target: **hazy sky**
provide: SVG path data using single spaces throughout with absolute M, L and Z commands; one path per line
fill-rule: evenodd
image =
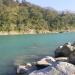
M 25 0 L 34 4 L 35 4 L 39 5 L 43 7 L 51 7 L 57 10 L 68 10 L 75 11 L 75 0 Z

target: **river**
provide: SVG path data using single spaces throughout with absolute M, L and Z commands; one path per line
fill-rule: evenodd
M 28 55 L 31 56 L 36 55 L 34 56 L 45 55 L 54 55 L 54 51 L 58 46 L 62 45 L 67 42 L 71 42 L 71 43 L 75 41 L 75 33 L 73 32 L 69 32 L 71 33 L 58 33 L 46 34 L 42 34 L 26 35 L 14 35 L 0 36 L 0 75 L 15 75 L 13 71 L 12 72 L 13 68 L 12 67 L 14 62 L 17 60 L 19 61 L 17 62 L 22 62 L 23 59 L 28 57 Z

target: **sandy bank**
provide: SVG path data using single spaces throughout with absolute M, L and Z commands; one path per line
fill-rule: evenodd
M 57 33 L 70 32 L 75 32 L 75 30 L 70 30 L 66 31 L 62 30 L 64 31 L 51 31 L 45 30 L 41 30 L 38 32 L 37 32 L 34 30 L 28 30 L 30 31 L 23 32 L 13 31 L 7 32 L 3 31 L 5 32 L 0 32 L 0 35 L 15 35 L 28 34 L 42 34 L 53 33 Z
M 29 30 L 31 31 L 23 32 L 14 31 L 6 32 L 0 32 L 0 35 L 15 35 L 28 34 L 41 34 L 54 33 L 59 33 L 54 31 L 50 32 L 52 31 L 46 31 L 48 30 L 36 32 L 33 30 Z

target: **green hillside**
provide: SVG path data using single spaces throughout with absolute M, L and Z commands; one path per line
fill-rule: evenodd
M 75 26 L 75 13 L 70 12 L 66 11 L 59 12 L 51 8 L 43 8 L 39 6 L 32 4 L 24 0 L 22 0 L 21 4 L 18 0 L 14 1 L 16 0 L 0 0 L 0 31 L 4 32 L 3 31 L 9 32 L 11 31 L 26 32 L 30 30 L 30 29 L 35 30 L 38 34 L 40 30 L 41 31 L 46 31 L 44 30 L 51 31 L 63 31 L 67 30 L 66 31 L 70 30 L 74 30 Z

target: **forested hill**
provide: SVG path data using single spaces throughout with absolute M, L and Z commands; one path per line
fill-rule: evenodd
M 31 29 L 36 31 L 36 32 L 48 30 L 46 31 L 58 31 L 71 30 L 75 28 L 75 13 L 65 12 L 59 12 L 53 9 L 47 8 L 43 8 L 41 7 L 30 3 L 25 0 L 22 0 L 22 2 L 19 2 L 19 0 L 0 0 L 0 31 L 6 31 L 8 32 L 13 31 L 17 31 L 22 32 L 20 31 L 24 32 L 29 31 Z

